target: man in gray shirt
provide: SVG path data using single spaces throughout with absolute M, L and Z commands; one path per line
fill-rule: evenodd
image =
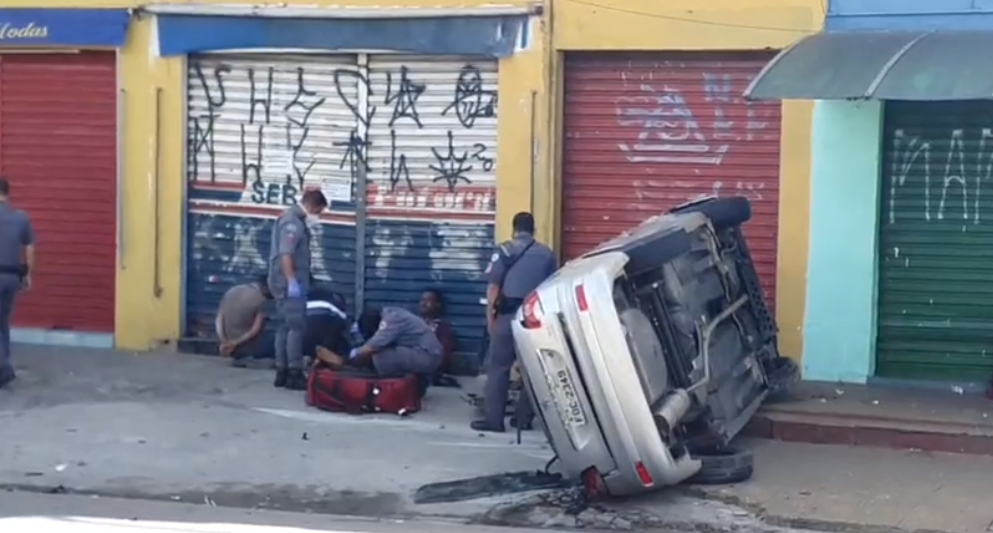
M 320 190 L 308 190 L 302 197 L 299 205 L 287 209 L 276 221 L 273 228 L 269 261 L 268 285 L 275 299 L 282 319 L 277 330 L 275 352 L 276 377 L 273 386 L 296 390 L 306 390 L 307 383 L 303 371 L 303 340 L 306 324 L 306 304 L 311 275 L 311 234 L 308 223 L 319 223 L 319 216 L 328 206 L 328 201 Z
M 232 365 L 236 367 L 246 367 L 250 361 L 272 357 L 274 342 L 271 336 L 266 336 L 264 330 L 266 319 L 266 307 L 272 295 L 268 288 L 267 276 L 263 276 L 254 282 L 240 284 L 230 288 L 224 295 L 221 301 L 215 323 L 218 339 L 220 356 L 233 358 Z
M 31 223 L 26 213 L 11 206 L 9 201 L 10 185 L 6 179 L 0 177 L 0 388 L 7 386 L 16 378 L 11 359 L 10 336 L 10 320 L 16 296 L 20 290 L 28 290 L 31 286 L 31 276 L 35 268 L 35 238 Z
M 478 431 L 505 432 L 504 420 L 509 393 L 510 373 L 516 359 L 516 351 L 512 331 L 512 319 L 526 297 L 557 270 L 557 258 L 550 248 L 534 239 L 535 224 L 533 216 L 525 211 L 513 217 L 513 239 L 498 246 L 486 271 L 488 281 L 487 294 L 487 323 L 490 336 L 487 377 L 484 393 L 485 419 L 472 422 L 471 427 Z M 517 402 L 514 423 L 522 429 L 530 429 L 534 414 L 529 398 L 522 393 L 521 399 Z

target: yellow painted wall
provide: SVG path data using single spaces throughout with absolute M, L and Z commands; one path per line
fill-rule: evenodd
M 549 13 L 553 64 L 547 66 L 551 71 L 561 70 L 561 56 L 569 51 L 751 50 L 780 49 L 809 34 L 820 30 L 823 24 L 825 0 L 629 0 L 623 3 L 609 0 L 555 0 Z M 777 292 L 777 318 L 781 332 L 780 349 L 783 354 L 798 360 L 802 353 L 802 329 L 806 285 L 810 157 L 810 119 L 813 106 L 807 102 L 790 102 L 783 105 L 782 142 L 781 146 L 780 223 Z M 548 175 L 558 177 L 560 155 L 553 149 L 548 162 Z M 546 199 L 549 215 L 559 217 L 558 195 L 550 194 Z M 561 139 L 561 105 L 557 105 L 552 128 Z M 551 86 L 556 94 L 561 94 L 561 87 Z M 558 228 L 558 219 L 552 225 Z

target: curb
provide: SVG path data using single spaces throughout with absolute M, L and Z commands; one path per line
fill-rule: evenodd
M 933 422 L 921 422 L 834 414 L 777 412 L 772 410 L 757 413 L 742 432 L 742 436 L 801 443 L 877 447 L 894 449 L 993 456 L 993 434 L 990 430 L 958 424 Z

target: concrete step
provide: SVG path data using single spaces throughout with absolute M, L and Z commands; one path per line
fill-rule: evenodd
M 940 421 L 929 417 L 916 420 L 900 416 L 883 416 L 852 412 L 814 412 L 791 408 L 786 406 L 769 406 L 759 411 L 742 433 L 743 436 L 778 440 L 788 442 L 880 447 L 885 448 L 993 456 L 993 426 L 956 421 Z

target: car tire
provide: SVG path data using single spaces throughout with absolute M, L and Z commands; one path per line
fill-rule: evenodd
M 799 381 L 800 375 L 799 368 L 795 362 L 787 357 L 778 356 L 763 363 L 764 366 L 769 390 L 766 399 L 766 403 L 777 403 L 789 400 L 792 390 L 793 385 Z
M 746 481 L 752 477 L 754 470 L 754 458 L 752 452 L 731 446 L 725 446 L 702 450 L 696 453 L 691 452 L 690 456 L 701 461 L 702 465 L 699 472 L 687 480 L 687 484 L 706 485 L 732 484 Z
M 628 255 L 629 261 L 625 268 L 626 274 L 631 277 L 660 268 L 663 265 L 686 253 L 691 249 L 692 243 L 690 234 L 680 229 L 646 240 L 637 243 L 623 251 Z
M 750 202 L 747 198 L 738 196 L 721 198 L 713 198 L 698 202 L 680 205 L 669 212 L 680 213 L 701 212 L 710 219 L 714 227 L 718 230 L 741 225 L 749 220 L 751 216 Z

